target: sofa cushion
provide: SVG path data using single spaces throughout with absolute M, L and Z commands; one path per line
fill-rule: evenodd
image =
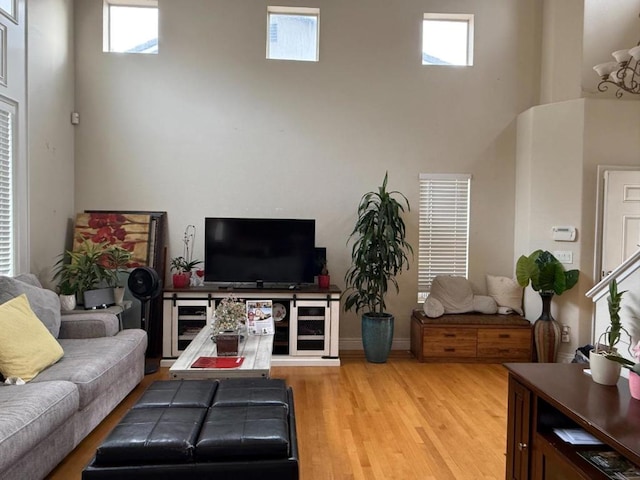
M 132 408 L 186 407 L 194 407 L 207 408 L 211 405 L 214 394 L 218 385 L 218 381 L 214 380 L 171 380 L 167 381 L 156 381 L 150 385 L 143 395 Z
M 26 296 L 23 294 L 0 305 L 0 372 L 6 377 L 20 377 L 26 382 L 31 380 L 43 370 L 58 361 L 64 353 L 60 345 L 31 309 Z
M 288 408 L 288 394 L 286 384 L 283 379 L 263 378 L 233 378 L 221 380 L 213 400 L 213 406 L 241 406 L 264 405 L 279 405 Z
M 34 381 L 66 380 L 75 383 L 80 393 L 79 405 L 81 410 L 99 396 L 103 394 L 119 381 L 120 377 L 123 373 L 123 368 L 129 368 L 135 358 L 143 358 L 147 343 L 146 334 L 143 330 L 135 329 L 120 331 L 116 336 L 111 337 L 84 339 L 61 339 L 60 343 L 64 349 L 65 355 L 59 362 L 41 373 Z
M 22 294 L 26 294 L 30 304 L 38 319 L 40 319 L 55 338 L 57 338 L 59 333 L 61 320 L 60 305 L 58 295 L 52 291 L 34 286 L 16 279 L 6 276 L 0 276 L 0 304 L 5 302 Z M 24 279 L 24 276 L 19 277 Z
M 473 298 L 474 296 L 471 284 L 466 278 L 458 276 L 437 276 L 433 279 L 429 296 L 440 301 L 444 309 L 444 313 L 450 314 L 455 313 L 464 313 L 473 311 Z
M 53 432 L 63 424 L 78 410 L 78 390 L 71 382 L 47 382 L 37 383 L 33 382 L 24 385 L 14 386 L 4 385 L 0 386 L 0 452 L 0 472 L 4 471 L 18 459 L 36 447 L 39 442 Z

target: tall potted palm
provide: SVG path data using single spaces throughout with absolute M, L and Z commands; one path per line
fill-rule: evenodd
M 386 312 L 385 296 L 391 283 L 399 293 L 396 277 L 404 268 L 409 266 L 407 253 L 414 254 L 411 246 L 406 240 L 406 228 L 401 214 L 410 210 L 408 199 L 401 193 L 396 191 L 387 191 L 388 173 L 386 173 L 382 184 L 377 191 L 367 193 L 362 196 L 358 207 L 356 224 L 349 238 L 354 240 L 351 251 L 352 263 L 345 276 L 346 290 L 345 311 L 353 309 L 357 312 L 363 310 L 362 319 L 362 338 L 365 355 L 367 360 L 374 363 L 383 363 L 387 360 L 393 338 L 394 316 Z

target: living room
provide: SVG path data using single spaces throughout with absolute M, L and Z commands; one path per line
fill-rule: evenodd
M 27 2 L 28 184 L 22 186 L 29 213 L 17 223 L 23 233 L 16 271 L 33 271 L 45 279 L 59 254 L 70 246 L 74 214 L 89 209 L 167 211 L 170 258 L 181 253 L 185 225 L 197 227 L 194 257 L 203 259 L 205 216 L 307 218 L 316 219 L 316 244 L 326 246 L 332 281 L 340 285 L 351 260 L 347 243 L 361 195 L 377 187 L 388 170 L 390 187 L 407 195 L 412 208 L 406 217 L 409 242 L 418 247 L 419 173 L 467 173 L 472 175 L 469 262 L 469 278 L 479 292 L 486 291 L 486 274 L 513 276 L 515 259 L 536 249 L 556 249 L 550 232 L 553 225 L 575 225 L 579 240 L 571 245 L 573 266 L 581 271 L 579 286 L 554 301 L 555 314 L 571 327 L 571 341 L 561 345 L 561 358 L 568 361 L 577 347 L 592 342 L 592 302 L 583 295 L 594 285 L 597 165 L 638 166 L 640 104 L 628 95 L 620 99 L 597 92 L 598 77 L 590 67 L 607 60 L 611 51 L 638 42 L 640 0 L 611 7 L 606 0 L 497 0 L 444 4 L 427 0 L 330 2 L 286 2 L 294 6 L 316 6 L 321 12 L 319 62 L 272 61 L 265 58 L 266 3 L 213 0 L 161 1 L 159 55 L 121 55 L 102 52 L 103 0 L 41 0 Z M 472 67 L 432 67 L 420 63 L 420 27 L 425 12 L 475 14 L 474 63 Z M 397 318 L 393 350 L 408 351 L 411 309 L 418 308 L 416 267 L 399 276 L 400 294 L 388 296 L 388 308 Z M 355 313 L 341 313 L 340 350 L 360 350 L 360 321 Z M 537 318 L 540 299 L 528 294 L 524 304 L 529 319 Z M 70 124 L 70 112 L 79 112 L 79 125 Z

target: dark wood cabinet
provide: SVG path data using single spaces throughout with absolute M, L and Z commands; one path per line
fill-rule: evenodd
M 578 364 L 546 364 L 512 363 L 506 365 L 509 372 L 506 479 L 511 480 L 608 480 L 607 476 L 580 455 L 581 450 L 606 450 L 615 452 L 636 465 L 640 464 L 640 402 L 630 397 L 627 379 L 621 378 L 616 386 L 604 386 L 596 383 L 583 371 L 586 366 Z M 601 446 L 578 446 L 564 441 L 553 431 L 558 428 L 581 428 L 602 442 Z

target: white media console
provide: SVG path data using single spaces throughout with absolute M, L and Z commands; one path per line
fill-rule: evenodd
M 340 366 L 338 346 L 339 338 L 339 316 L 341 290 L 332 284 L 327 290 L 311 285 L 293 289 L 253 288 L 230 288 L 211 286 L 178 288 L 166 288 L 163 292 L 163 365 L 171 364 L 184 350 L 203 327 L 210 325 L 217 303 L 231 294 L 240 299 L 247 300 L 272 300 L 274 307 L 275 333 L 271 366 L 297 365 L 304 366 Z

